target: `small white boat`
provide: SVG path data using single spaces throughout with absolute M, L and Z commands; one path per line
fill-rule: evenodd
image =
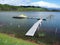
M 18 16 L 14 16 L 13 18 L 21 18 L 19 19 L 23 18 L 21 19 L 26 18 L 28 17 L 22 14 Z

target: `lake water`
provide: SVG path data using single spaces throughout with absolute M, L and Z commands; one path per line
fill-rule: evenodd
M 15 19 L 11 17 L 16 16 L 17 16 L 21 14 L 24 14 L 28 16 L 29 17 L 34 17 L 41 18 L 45 18 L 49 16 L 50 15 L 54 15 L 52 17 L 47 19 L 47 20 L 42 22 L 42 24 L 38 33 L 44 32 L 44 33 L 47 37 L 45 38 L 49 37 L 48 40 L 49 38 L 56 39 L 58 41 L 60 41 L 60 12 L 0 12 L 0 32 L 2 33 L 13 34 L 17 34 L 19 36 L 25 36 L 26 32 L 30 29 L 33 24 L 39 20 L 35 19 Z

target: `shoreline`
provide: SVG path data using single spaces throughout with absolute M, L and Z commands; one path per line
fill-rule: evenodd
M 0 11 L 1 12 L 60 12 L 60 11 Z

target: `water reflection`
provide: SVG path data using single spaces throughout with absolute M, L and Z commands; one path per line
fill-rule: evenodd
M 15 37 L 17 37 L 25 39 L 29 39 L 30 37 L 29 38 L 25 36 L 26 32 L 30 29 L 33 24 L 39 20 L 33 19 L 14 19 L 11 17 L 16 16 L 17 16 L 23 13 L 24 14 L 28 16 L 29 17 L 36 17 L 41 18 L 39 17 L 47 18 L 47 20 L 42 22 L 42 24 L 39 31 L 38 32 L 39 37 L 31 37 L 32 41 L 34 39 L 35 40 L 39 40 L 37 42 L 43 41 L 44 42 L 50 42 L 48 43 L 52 42 L 56 42 L 54 41 L 59 42 L 60 40 L 60 20 L 59 22 L 60 18 L 60 12 L 0 12 L 0 22 L 3 22 L 1 23 L 0 24 L 0 32 L 10 34 L 14 34 Z

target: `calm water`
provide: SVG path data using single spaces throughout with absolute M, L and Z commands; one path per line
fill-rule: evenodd
M 14 34 L 18 34 L 18 36 L 22 36 L 20 35 L 25 36 L 25 34 L 31 27 L 34 23 L 38 21 L 37 19 L 15 19 L 11 17 L 16 16 L 17 16 L 21 14 L 24 14 L 28 16 L 29 17 L 36 17 L 41 18 L 39 17 L 45 18 L 49 16 L 49 15 L 53 15 L 52 18 L 48 18 L 48 20 L 47 21 L 43 21 L 43 22 L 38 33 L 44 32 L 44 33 L 48 38 L 48 36 L 53 39 L 53 38 L 57 40 L 58 41 L 60 41 L 60 12 L 0 12 L 0 31 L 1 33 L 5 33 L 12 34 L 10 33 Z

